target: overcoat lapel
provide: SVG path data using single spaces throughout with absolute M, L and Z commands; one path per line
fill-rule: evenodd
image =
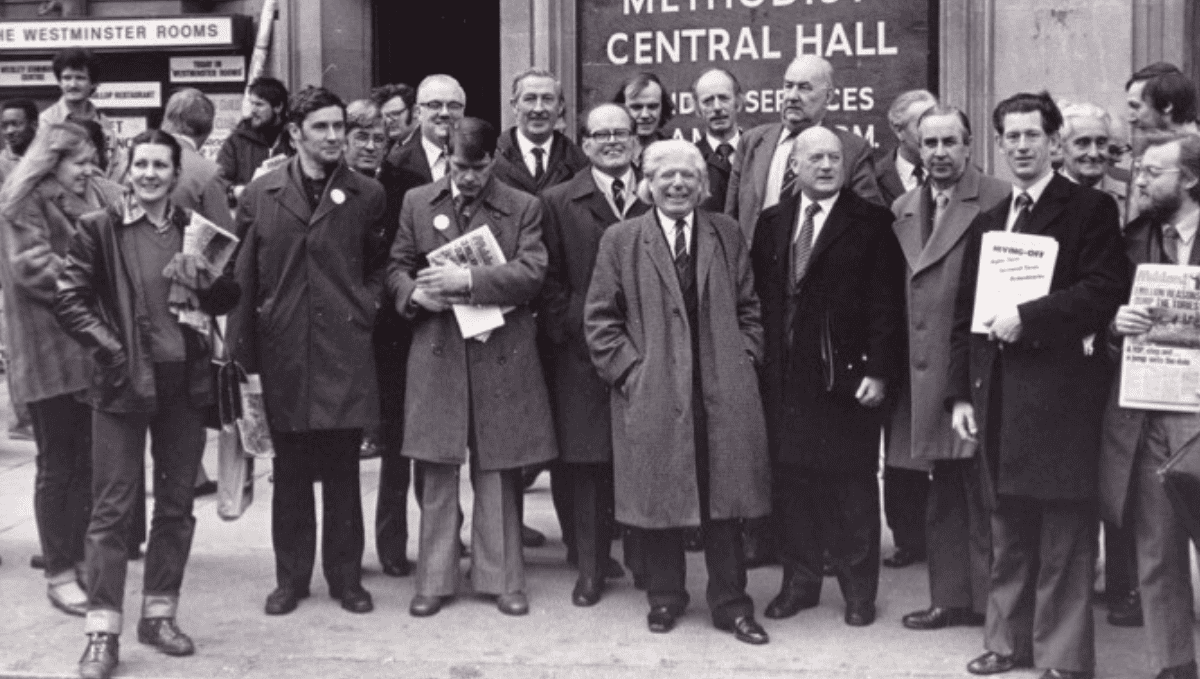
M 1032 234 L 1040 234 L 1056 221 L 1058 217 L 1065 209 L 1071 198 L 1071 183 L 1056 173 L 1045 189 L 1041 198 L 1034 206 L 1030 216 L 1030 222 L 1024 232 Z
M 312 216 L 311 223 L 315 225 L 330 214 L 340 204 L 331 199 L 334 190 L 342 191 L 343 203 L 357 195 L 356 191 L 347 185 L 345 173 L 352 171 L 343 163 L 339 163 L 326 185 L 325 190 L 315 212 Z
M 673 301 L 682 310 L 685 304 L 674 265 L 674 261 L 661 228 L 656 217 L 652 212 L 638 218 L 643 246 Z
M 707 280 L 715 255 L 718 236 L 709 216 L 697 210 L 694 214 L 694 224 L 693 243 L 698 244 L 693 248 L 695 251 L 697 280 L 699 285 L 700 295 L 704 294 L 706 287 L 703 283 Z
M 291 213 L 302 223 L 308 225 L 312 213 L 307 200 L 304 195 L 303 189 L 299 186 L 301 171 L 298 158 L 294 158 L 288 164 L 284 171 L 276 173 L 274 177 L 275 185 L 269 190 L 284 209 Z
M 967 233 L 972 219 L 967 216 L 972 213 L 978 214 L 979 181 L 980 173 L 969 166 L 965 173 L 954 190 L 954 196 L 948 205 L 940 226 L 936 227 L 919 258 L 918 265 L 913 268 L 915 274 L 934 265 L 947 255 Z M 927 201 L 922 201 L 922 207 L 931 206 Z
M 908 198 L 902 198 L 906 206 L 904 210 L 894 223 L 893 229 L 907 262 L 909 269 L 915 273 L 921 258 L 923 247 L 921 240 L 921 225 L 926 218 L 926 202 L 923 195 L 918 194 L 913 201 Z
M 850 208 L 847 204 L 851 199 L 847 197 L 848 189 L 842 189 L 840 194 L 815 241 L 809 260 L 808 268 L 812 269 L 812 263 L 816 261 L 847 228 L 851 216 L 849 212 Z
M 782 133 L 782 124 L 774 124 L 769 132 L 760 137 L 756 148 L 758 148 L 757 154 L 747 149 L 746 158 L 754 157 L 756 161 L 754 165 L 754 187 L 760 187 L 759 204 L 765 199 L 765 189 L 767 182 L 773 155 Z

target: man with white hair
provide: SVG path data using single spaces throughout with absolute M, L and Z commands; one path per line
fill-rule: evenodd
M 928 175 L 921 162 L 919 134 L 917 130 L 917 122 L 923 113 L 937 104 L 936 97 L 926 89 L 905 91 L 897 96 L 889 108 L 887 115 L 890 128 L 898 141 L 897 146 L 876 160 L 876 177 L 885 206 L 891 206 L 896 198 L 924 183 Z
M 1110 113 L 1093 103 L 1065 103 L 1061 109 L 1064 121 L 1062 135 L 1063 166 L 1060 171 L 1063 176 L 1073 182 L 1108 193 L 1117 201 L 1122 225 L 1125 225 L 1125 186 L 1108 174 L 1113 162 L 1110 149 L 1115 138 Z
M 696 210 L 707 189 L 706 165 L 698 149 L 685 140 L 653 142 L 643 156 L 642 198 L 655 206 L 650 212 L 607 228 L 602 237 L 584 308 L 585 333 L 593 365 L 611 389 L 616 520 L 643 532 L 650 632 L 668 633 L 687 606 L 684 528 L 702 525 L 708 578 L 707 597 L 714 625 L 748 644 L 766 644 L 769 637 L 754 619 L 752 599 L 747 595 L 739 520 L 763 516 L 769 511 L 769 473 L 764 422 L 755 369 L 761 356 L 762 332 L 746 246 L 737 225 L 727 216 Z

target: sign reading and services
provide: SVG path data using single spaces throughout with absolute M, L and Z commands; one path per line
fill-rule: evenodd
M 0 21 L 0 50 L 53 51 L 68 47 L 100 49 L 112 48 L 225 47 L 234 45 L 233 18 L 228 16 L 185 16 L 170 18 L 9 21 Z
M 20 61 L 0 62 L 0 87 L 24 87 L 51 86 L 57 83 L 50 60 L 42 61 Z
M 826 121 L 859 134 L 875 144 L 890 144 L 885 112 L 893 99 L 906 90 L 928 87 L 929 39 L 929 0 L 585 0 L 580 5 L 581 112 L 591 105 L 612 99 L 625 79 L 640 71 L 654 72 L 665 84 L 678 111 L 671 127 L 679 127 L 688 138 L 699 138 L 695 101 L 690 89 L 696 77 L 709 68 L 720 67 L 733 73 L 739 79 L 746 100 L 739 122 L 743 129 L 780 120 L 783 76 L 789 62 L 798 55 L 820 55 L 832 63 L 836 90 Z
M 177 83 L 220 82 L 244 82 L 246 77 L 245 64 L 245 58 L 241 56 L 223 57 L 205 57 L 173 57 L 169 59 L 170 81 Z
M 123 108 L 128 109 L 150 109 L 162 107 L 161 83 L 156 81 L 146 82 L 102 82 L 98 84 L 91 98 L 92 103 L 99 109 Z

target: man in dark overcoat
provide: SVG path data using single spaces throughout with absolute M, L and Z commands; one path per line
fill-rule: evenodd
M 755 285 L 763 305 L 765 356 L 761 376 L 771 450 L 783 536 L 780 557 L 784 567 L 782 589 L 764 611 L 768 618 L 785 618 L 818 604 L 822 583 L 822 552 L 828 552 L 846 603 L 845 621 L 852 626 L 869 625 L 874 621 L 881 531 L 877 474 L 885 389 L 896 375 L 903 341 L 903 260 L 891 227 L 892 213 L 859 197 L 845 183 L 842 142 L 832 131 L 816 125 L 797 136 L 788 165 L 795 174 L 799 193 L 785 195 L 778 205 L 762 212 L 751 248 Z
M 992 674 L 1034 665 L 1047 668 L 1044 677 L 1088 679 L 1094 675 L 1094 645 L 1091 601 L 1097 525 L 1096 504 L 1100 421 L 1112 373 L 1101 335 L 1129 290 L 1129 266 L 1123 252 L 1115 202 L 1103 193 L 1074 184 L 1053 172 L 1050 159 L 1058 146 L 1062 115 L 1048 94 L 1018 94 L 999 103 L 992 114 L 1000 150 L 1015 178 L 1012 197 L 974 219 L 958 295 L 951 347 L 951 382 L 952 422 L 960 437 L 978 442 L 984 491 L 991 517 L 993 560 L 984 638 L 987 652 L 967 664 L 973 674 Z M 1059 244 L 1048 295 L 1008 307 L 987 320 L 988 334 L 971 333 L 982 237 L 988 230 L 1049 236 Z
M 416 590 L 409 612 L 418 617 L 434 615 L 457 590 L 459 575 L 458 507 L 460 466 L 469 460 L 474 491 L 471 580 L 475 592 L 495 596 L 498 609 L 509 616 L 528 613 L 516 496 L 520 492 L 521 468 L 553 460 L 557 454 L 546 386 L 536 346 L 536 322 L 531 308 L 544 280 L 547 257 L 541 234 L 542 209 L 538 199 L 510 187 L 490 176 L 498 135 L 488 122 L 465 117 L 451 133 L 449 169 L 446 178 L 410 191 L 405 198 L 388 267 L 388 283 L 398 312 L 413 324 L 413 340 L 408 361 L 403 454 L 415 461 L 423 489 Z M 488 228 L 504 256 L 504 263 L 463 266 L 428 262 L 430 252 L 478 228 Z M 452 304 L 506 307 L 502 325 L 481 336 L 464 337 Z
M 639 153 L 631 116 L 616 104 L 599 104 L 586 115 L 582 148 L 593 164 L 570 181 L 548 190 L 543 197 L 543 234 L 549 256 L 549 266 L 542 294 L 541 326 L 549 346 L 551 397 L 560 454 L 554 483 L 561 475 L 569 484 L 572 513 L 561 518 L 573 528 L 574 540 L 566 544 L 579 573 L 571 599 L 576 606 L 595 605 L 602 593 L 609 561 L 612 502 L 612 441 L 609 389 L 590 361 L 584 334 L 584 303 L 602 234 L 614 223 L 643 214 L 650 206 L 638 199 L 631 159 Z
M 746 593 L 746 575 L 740 538 L 740 520 L 766 515 L 771 503 L 765 429 L 755 370 L 761 351 L 761 327 L 746 248 L 735 222 L 723 215 L 696 210 L 707 187 L 704 159 L 693 145 L 680 139 L 653 143 L 644 153 L 642 197 L 656 209 L 604 231 L 584 309 L 584 324 L 592 361 L 602 379 L 612 387 L 611 402 L 616 520 L 637 527 L 642 536 L 650 610 L 647 623 L 651 632 L 668 633 L 687 605 L 684 527 L 702 526 L 708 579 L 707 597 L 714 625 L 749 644 L 766 644 L 769 638 L 753 617 L 753 602 Z
M 701 205 L 701 209 L 718 212 L 723 211 L 736 148 L 741 140 L 741 131 L 738 125 L 738 117 L 744 103 L 740 84 L 734 75 L 725 69 L 711 68 L 702 73 L 693 84 L 692 91 L 696 100 L 697 114 L 703 121 L 704 136 L 695 143 L 706 161 L 709 180 L 709 195 Z
M 364 613 L 373 609 L 372 597 L 360 586 L 364 534 L 359 475 L 359 451 L 363 428 L 379 420 L 371 333 L 382 290 L 382 270 L 371 262 L 385 210 L 385 195 L 378 183 L 348 168 L 342 161 L 345 109 L 339 97 L 322 88 L 308 88 L 292 97 L 287 128 L 298 153 L 288 163 L 252 181 L 242 196 L 236 220 L 238 232 L 244 234 L 234 271 L 245 298 L 229 319 L 229 343 L 234 356 L 249 373 L 260 373 L 268 422 L 275 451 L 272 534 L 278 588 L 267 597 L 266 612 L 271 615 L 289 614 L 308 593 L 315 555 L 317 527 L 313 483 L 321 481 L 323 509 L 322 563 L 330 594 L 348 611 Z

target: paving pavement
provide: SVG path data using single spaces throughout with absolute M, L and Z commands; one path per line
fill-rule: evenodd
M 317 566 L 312 595 L 291 616 L 267 617 L 261 608 L 274 582 L 270 530 L 270 464 L 256 469 L 255 501 L 242 518 L 228 523 L 218 518 L 213 497 L 196 501 L 197 530 L 183 589 L 179 624 L 197 642 L 196 656 L 171 659 L 137 643 L 134 628 L 141 595 L 142 562 L 131 562 L 127 582 L 127 620 L 117 677 L 256 679 L 277 677 L 443 679 L 763 679 L 800 678 L 859 679 L 968 677 L 964 664 L 983 650 L 978 627 L 914 633 L 900 626 L 900 615 L 927 605 L 928 589 L 924 565 L 883 571 L 878 602 L 879 621 L 867 628 L 848 628 L 842 621 L 842 600 L 832 579 L 826 583 L 821 606 L 785 621 L 761 620 L 773 639 L 768 646 L 750 647 L 711 627 L 704 599 L 703 556 L 688 555 L 688 580 L 693 603 L 672 634 L 652 635 L 645 627 L 646 602 L 627 577 L 615 583 L 597 606 L 583 610 L 569 603 L 575 575 L 566 565 L 545 474 L 526 497 L 527 522 L 551 537 L 544 548 L 525 550 L 531 614 L 518 618 L 503 616 L 490 601 L 463 594 L 434 618 L 414 619 L 406 611 L 413 592 L 412 578 L 389 578 L 380 572 L 370 538 L 364 558 L 364 586 L 373 594 L 376 610 L 368 615 L 350 615 L 329 598 Z M 0 678 L 72 677 L 84 643 L 81 620 L 56 611 L 47 603 L 43 576 L 28 567 L 29 557 L 39 551 L 32 509 L 34 445 L 3 439 L 0 435 L 0 606 Z M 1096 607 L 1099 678 L 1151 678 L 1144 665 L 1142 630 L 1110 628 Z M 780 586 L 778 567 L 751 571 L 748 588 L 760 612 Z M 378 460 L 363 464 L 362 483 L 367 535 L 372 535 Z M 215 440 L 210 440 L 204 464 L 215 474 Z M 410 496 L 410 534 L 415 536 L 418 511 Z M 1036 671 L 1015 671 L 1006 676 L 1022 679 L 1039 676 Z M 10 416 L 5 393 L 0 396 L 0 415 Z M 469 509 L 470 488 L 464 483 L 464 502 Z M 410 539 L 409 556 L 415 559 L 415 540 Z

